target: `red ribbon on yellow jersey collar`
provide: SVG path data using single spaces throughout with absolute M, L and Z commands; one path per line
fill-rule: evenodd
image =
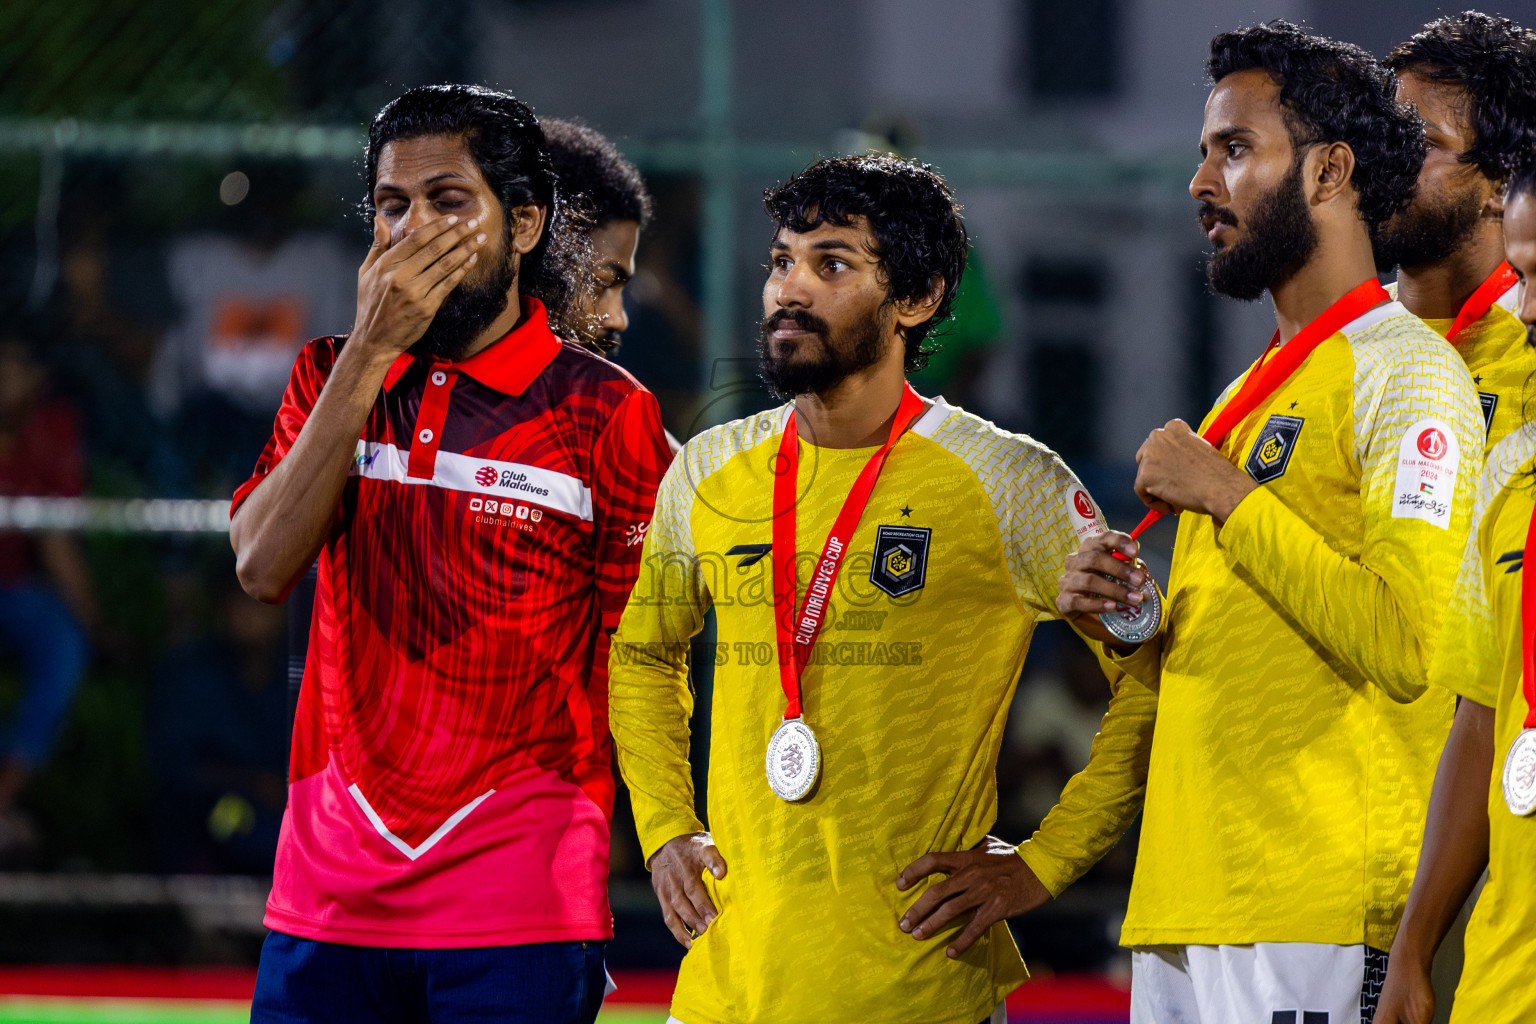
M 1500 297 L 1518 282 L 1518 275 L 1507 261 L 1502 261 L 1498 267 L 1469 297 L 1459 312 L 1446 336 L 1453 344 L 1457 344 L 1457 336 L 1467 327 L 1481 319 L 1492 307 Z
M 908 383 L 900 402 L 887 439 L 863 467 L 831 528 L 798 611 L 794 613 L 797 590 L 795 501 L 798 475 L 799 451 L 796 415 L 792 408 L 785 426 L 774 470 L 772 554 L 774 575 L 774 612 L 782 686 L 787 700 L 785 719 L 801 718 L 801 675 L 826 615 L 836 577 L 845 561 L 851 539 L 891 447 L 924 409 L 924 401 Z
M 1281 347 L 1279 331 L 1275 332 L 1259 361 L 1235 394 L 1223 407 L 1201 436 L 1214 447 L 1219 448 L 1233 429 L 1256 408 L 1276 392 L 1296 371 L 1319 344 L 1371 309 L 1392 298 L 1375 278 L 1370 278 L 1353 288 L 1302 329 L 1285 345 Z M 1162 512 L 1152 509 L 1130 533 L 1134 539 L 1162 517 Z

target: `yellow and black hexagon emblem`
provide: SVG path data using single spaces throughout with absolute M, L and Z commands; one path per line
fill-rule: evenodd
M 930 528 L 890 526 L 883 525 L 878 527 L 870 580 L 874 585 L 894 598 L 921 588 L 925 583 L 931 532 Z
M 1245 469 L 1256 482 L 1265 483 L 1280 477 L 1286 470 L 1304 422 L 1303 418 L 1283 415 L 1272 415 L 1258 434 L 1245 464 Z

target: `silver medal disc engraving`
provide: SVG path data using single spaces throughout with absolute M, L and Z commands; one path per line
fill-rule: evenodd
M 1536 809 L 1536 729 L 1523 729 L 1511 744 L 1505 760 L 1502 778 L 1503 792 L 1506 804 L 1511 812 L 1517 816 L 1528 816 Z
M 786 801 L 793 802 L 803 799 L 815 786 L 819 773 L 820 762 L 819 747 L 812 731 L 800 718 L 785 719 L 769 740 L 766 757 L 766 773 L 770 787 L 777 796 Z
M 1100 613 L 1099 618 L 1110 633 L 1123 642 L 1140 644 L 1157 633 L 1161 618 L 1161 599 L 1155 582 L 1147 571 L 1145 564 L 1138 561 L 1135 567 L 1146 573 L 1146 579 L 1138 591 L 1144 596 L 1140 605 L 1125 604 L 1112 611 Z M 1121 582 L 1113 577 L 1103 574 L 1106 578 Z

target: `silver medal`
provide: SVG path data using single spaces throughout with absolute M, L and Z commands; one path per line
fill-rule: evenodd
M 768 742 L 765 766 L 769 784 L 774 793 L 783 800 L 791 802 L 803 799 L 814 788 L 818 778 L 820 763 L 819 747 L 812 731 L 800 718 L 785 719 Z
M 1122 605 L 1111 611 L 1100 613 L 1099 618 L 1110 633 L 1123 642 L 1140 644 L 1157 633 L 1161 618 L 1161 599 L 1155 582 L 1147 571 L 1145 564 L 1138 561 L 1135 567 L 1146 573 L 1146 578 L 1139 590 L 1144 597 L 1140 605 Z M 1103 574 L 1107 578 L 1120 582 L 1107 574 Z
M 1527 728 L 1520 732 L 1511 745 L 1505 759 L 1502 777 L 1503 792 L 1506 804 L 1511 812 L 1517 816 L 1528 816 L 1536 809 L 1536 729 Z

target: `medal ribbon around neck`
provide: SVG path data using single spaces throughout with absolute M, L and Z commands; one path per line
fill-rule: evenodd
M 924 400 L 907 384 L 888 437 L 861 470 L 830 531 L 797 614 L 793 615 L 798 587 L 796 567 L 796 517 L 795 510 L 799 457 L 798 433 L 795 413 L 792 408 L 784 429 L 777 461 L 773 497 L 774 523 L 772 545 L 774 577 L 774 612 L 782 686 L 787 700 L 785 720 L 802 717 L 800 677 L 825 618 L 834 583 L 848 552 L 848 547 L 891 447 L 924 409 Z
M 1523 729 L 1536 729 L 1536 510 L 1534 510 L 1528 529 L 1523 553 L 1521 593 L 1522 645 L 1522 686 L 1527 708 Z
M 1481 319 L 1492 307 L 1500 297 L 1518 282 L 1518 276 L 1507 261 L 1501 261 L 1499 267 L 1472 293 L 1459 312 L 1446 336 L 1453 344 L 1457 344 L 1457 336 L 1467 327 Z
M 1214 447 L 1219 448 L 1234 428 L 1255 409 L 1275 393 L 1296 371 L 1317 346 L 1363 314 L 1391 297 L 1375 278 L 1370 278 L 1353 288 L 1307 325 L 1285 345 L 1281 346 L 1279 331 L 1275 332 L 1259 361 L 1232 398 L 1223 407 L 1201 436 Z M 1150 510 L 1129 535 L 1134 539 L 1164 516 L 1160 511 Z

